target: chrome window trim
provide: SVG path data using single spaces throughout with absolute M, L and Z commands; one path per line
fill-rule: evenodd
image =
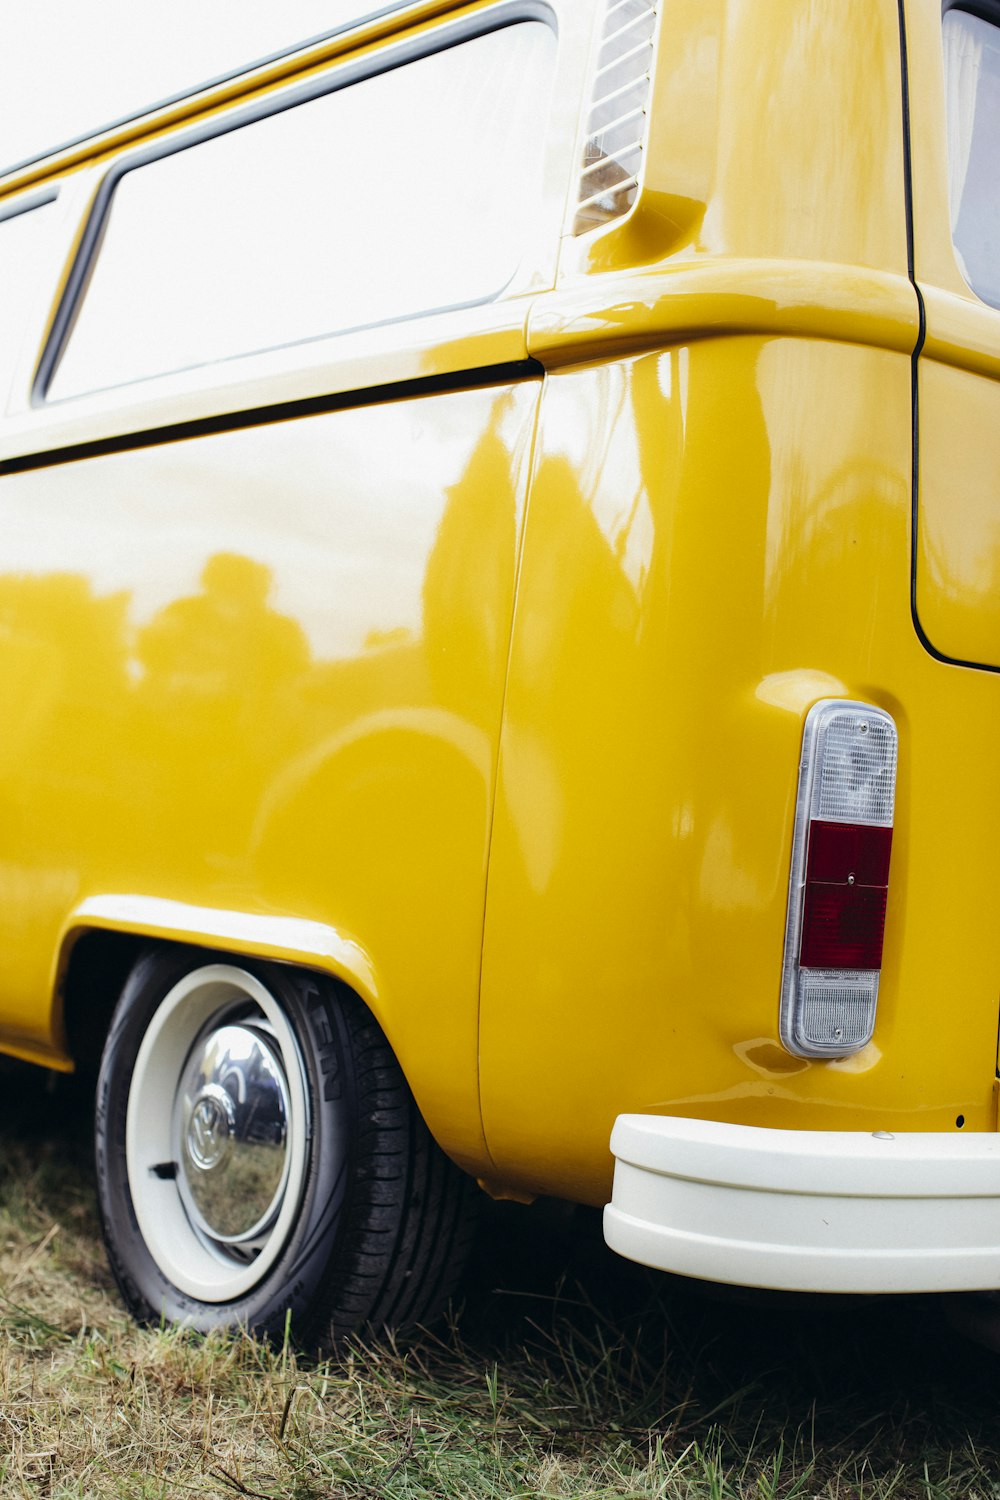
M 56 201 L 59 193 L 58 187 L 53 187 L 40 192 L 30 193 L 0 204 L 0 223 L 8 221 Z

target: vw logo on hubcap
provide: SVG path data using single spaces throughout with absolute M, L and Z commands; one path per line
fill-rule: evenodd
M 228 1093 L 217 1085 L 207 1085 L 195 1100 L 190 1117 L 186 1138 L 186 1151 L 193 1165 L 202 1171 L 209 1171 L 219 1166 L 228 1156 L 232 1147 L 232 1133 L 235 1123 L 235 1111 Z

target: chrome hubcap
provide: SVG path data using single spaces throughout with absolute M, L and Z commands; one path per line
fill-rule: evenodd
M 281 1054 L 263 1019 L 233 1019 L 197 1037 L 186 1060 L 175 1099 L 173 1131 L 180 1193 L 191 1224 L 214 1244 L 229 1246 L 237 1253 L 253 1251 L 271 1229 L 282 1203 L 288 1176 L 289 1091 Z

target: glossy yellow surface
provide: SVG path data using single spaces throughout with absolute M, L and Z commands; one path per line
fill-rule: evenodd
M 987 914 L 1000 866 L 992 830 L 999 800 L 991 774 L 970 775 L 968 745 L 989 743 L 996 717 L 993 681 L 938 666 L 920 646 L 909 619 L 909 362 L 902 356 L 841 345 L 747 338 L 706 342 L 608 367 L 553 376 L 546 391 L 519 590 L 492 849 L 484 967 L 482 1039 L 484 1118 L 493 1155 L 526 1186 L 542 1187 L 559 1161 L 571 1194 L 598 1199 L 606 1188 L 606 1139 L 616 1113 L 655 1111 L 793 1128 L 929 1129 L 987 1128 L 994 1060 L 1000 939 Z M 900 728 L 900 783 L 878 1027 L 874 1043 L 850 1061 L 812 1064 L 784 1053 L 777 1040 L 777 1008 L 797 759 L 805 709 L 823 696 L 855 696 L 888 708 Z M 956 953 L 961 955 L 961 1026 L 945 1027 L 956 985 Z M 979 871 L 983 891 L 973 900 L 967 870 Z
M 920 623 L 933 647 L 945 656 L 967 662 L 1000 667 L 1000 435 L 996 429 L 1000 412 L 1000 387 L 994 377 L 922 358 L 919 382 L 920 454 L 916 604 Z M 1000 317 L 997 313 L 997 349 L 1000 354 Z
M 998 793 L 982 749 L 997 738 L 996 681 L 935 662 L 911 622 L 911 362 L 920 316 L 908 275 L 898 16 L 895 5 L 697 5 L 667 4 L 651 132 L 650 188 L 632 221 L 572 247 L 562 261 L 561 296 L 533 312 L 528 345 L 553 371 L 544 396 L 516 612 L 487 907 L 481 1042 L 485 1131 L 497 1165 L 521 1185 L 602 1201 L 609 1183 L 608 1132 L 617 1113 L 654 1111 L 793 1128 L 992 1129 L 1000 948 L 991 911 Z M 795 777 L 803 716 L 817 697 L 847 695 L 885 706 L 899 724 L 901 769 L 879 1016 L 874 1042 L 854 1059 L 820 1064 L 789 1057 L 776 1038 Z M 953 436 L 933 457 L 942 473 L 962 445 L 965 471 L 987 472 L 952 403 Z M 940 7 L 923 6 L 923 70 L 940 70 Z M 974 494 L 952 524 L 971 557 L 984 539 Z M 975 336 L 953 316 L 940 328 L 967 360 Z M 638 274 L 615 270 L 619 254 L 641 265 Z
M 310 963 L 345 978 L 375 1010 L 442 1145 L 498 1192 L 604 1199 L 613 1118 L 629 1110 L 814 1129 L 994 1129 L 1000 941 L 992 897 L 1000 882 L 997 677 L 936 660 L 914 628 L 909 591 L 915 546 L 919 617 L 939 652 L 993 662 L 1000 645 L 995 565 L 1000 327 L 957 276 L 945 231 L 938 0 L 906 0 L 910 86 L 924 91 L 912 138 L 915 268 L 926 306 L 918 531 L 913 539 L 911 357 L 921 326 L 910 270 L 897 0 L 663 0 L 643 190 L 630 217 L 579 238 L 570 233 L 600 4 L 559 4 L 559 69 L 538 216 L 518 275 L 499 302 L 245 358 L 38 410 L 27 399 L 42 341 L 99 175 L 137 132 L 42 167 L 66 182 L 61 269 L 27 323 L 24 360 L 0 429 L 0 460 L 280 401 L 365 390 L 360 406 L 0 477 L 0 1026 L 5 1047 L 65 1063 L 57 978 L 78 935 L 102 927 Z M 819 697 L 863 698 L 889 710 L 900 729 L 900 769 L 884 966 L 875 1041 L 854 1059 L 813 1064 L 783 1051 L 776 1031 L 793 811 L 803 718 Z M 462 392 L 447 385 L 464 370 L 532 357 L 534 372 Z M 480 5 L 413 5 L 405 22 L 431 29 Z M 429 375 L 441 388 L 404 399 L 379 399 L 379 386 Z M 384 30 L 337 43 L 337 53 L 393 45 Z M 141 128 L 183 130 L 194 105 Z M 230 108 L 231 88 L 196 105 L 207 113 Z M 282 87 L 292 67 L 244 88 Z M 309 53 L 299 71 L 338 63 Z
M 41 1006 L 62 932 L 87 924 L 86 902 L 116 893 L 325 925 L 340 937 L 342 960 L 328 964 L 359 988 L 386 1026 L 427 1112 L 457 1153 L 478 1151 L 476 1000 L 489 819 L 526 468 L 539 384 L 528 383 L 387 404 L 77 462 L 2 480 L 4 573 L 0 579 L 0 682 L 9 730 L 1 749 L 4 827 L 0 888 L 0 985 L 5 1029 L 22 1037 L 44 1036 L 48 1021 Z M 420 1062 L 432 1037 L 436 1071 L 431 1094 L 420 1091 Z
M 25 309 L 24 350 L 0 428 L 0 461 L 281 403 L 437 378 L 443 390 L 391 402 L 364 397 L 359 408 L 0 477 L 0 679 L 10 731 L 0 755 L 0 797 L 10 816 L 0 844 L 0 1037 L 9 1051 L 67 1066 L 59 987 L 73 943 L 94 928 L 188 941 L 314 965 L 347 980 L 368 1002 L 390 1037 L 432 1129 L 456 1158 L 479 1170 L 487 1160 L 477 1098 L 478 983 L 488 843 L 516 568 L 540 380 L 485 377 L 481 390 L 448 390 L 467 371 L 525 361 L 529 295 L 554 283 L 567 178 L 576 161 L 581 69 L 590 45 L 592 15 L 575 5 L 559 18 L 559 53 L 539 200 L 518 270 L 501 301 L 277 349 L 49 406 L 31 405 L 31 381 L 105 170 L 160 135 L 184 141 L 191 126 L 365 54 L 391 59 L 400 43 L 492 9 L 488 4 L 419 0 L 391 17 L 106 135 L 0 181 L 0 205 L 55 181 L 60 229 L 38 305 Z
M 769 0 L 757 6 L 733 0 L 660 0 L 660 42 L 653 81 L 643 192 L 630 219 L 569 243 L 562 259 L 563 278 L 703 256 L 741 256 L 842 264 L 884 271 L 906 271 L 902 186 L 902 118 L 897 7 L 890 1 Z

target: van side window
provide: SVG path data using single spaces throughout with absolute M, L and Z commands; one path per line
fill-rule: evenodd
M 0 203 L 0 415 L 6 406 L 11 381 L 19 355 L 26 311 L 30 307 L 40 270 L 39 259 L 53 227 L 55 216 L 48 209 L 55 200 L 55 190 L 42 195 L 34 194 L 19 202 Z
M 944 14 L 943 26 L 951 230 L 954 244 L 965 278 L 980 298 L 1000 308 L 1000 180 L 996 168 L 1000 144 L 1000 27 L 955 7 Z
M 106 184 L 77 276 L 76 311 L 68 301 L 57 325 L 47 367 L 58 361 L 44 393 L 54 400 L 244 354 L 437 310 L 489 301 L 503 292 L 518 264 L 538 197 L 541 152 L 556 45 L 554 31 L 544 22 L 524 20 L 366 77 L 180 148 L 170 147 L 127 163 Z

